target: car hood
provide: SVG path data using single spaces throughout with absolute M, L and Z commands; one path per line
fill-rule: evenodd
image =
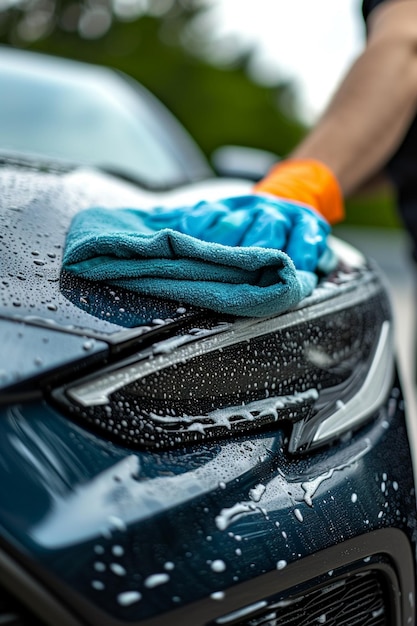
M 178 315 L 178 304 L 134 296 L 123 290 L 120 294 L 94 284 L 94 294 L 89 283 L 61 273 L 62 257 L 66 235 L 73 215 L 88 207 L 98 205 L 106 207 L 135 206 L 142 207 L 195 202 L 199 199 L 247 190 L 247 186 L 231 182 L 210 181 L 163 193 L 150 192 L 98 171 L 81 168 L 66 170 L 52 170 L 49 166 L 44 172 L 33 165 L 16 163 L 3 166 L 0 171 L 0 181 L 2 192 L 0 215 L 2 226 L 2 266 L 4 278 L 1 287 L 0 316 L 7 319 L 18 319 L 30 324 L 49 326 L 74 333 L 81 333 L 91 337 L 110 337 L 126 329 L 140 327 Z

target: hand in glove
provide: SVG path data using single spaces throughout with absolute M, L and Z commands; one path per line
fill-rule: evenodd
M 232 246 L 253 246 L 280 249 L 286 252 L 292 259 L 297 269 L 312 271 L 316 269 L 320 258 L 327 248 L 326 238 L 330 230 L 329 223 L 314 210 L 299 203 L 269 196 L 253 195 L 233 197 L 211 202 L 201 202 L 191 209 L 181 211 L 176 227 L 181 232 L 206 241 Z
M 344 210 L 342 194 L 337 180 L 329 168 L 319 161 L 311 159 L 287 159 L 274 166 L 267 176 L 254 187 L 255 193 L 267 193 L 275 196 L 304 204 L 316 211 L 332 225 L 344 219 Z

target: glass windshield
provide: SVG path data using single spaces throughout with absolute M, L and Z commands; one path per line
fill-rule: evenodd
M 153 114 L 149 103 L 118 76 L 109 72 L 82 67 L 82 71 L 74 71 L 72 63 L 49 61 L 42 61 L 42 68 L 30 64 L 10 63 L 7 54 L 5 60 L 0 59 L 0 149 L 60 158 L 68 161 L 111 168 L 137 178 L 150 186 L 161 187 L 186 181 L 192 176 L 187 176 L 184 164 L 175 152 L 175 138 L 163 137 L 170 132 L 169 122 L 164 129 L 163 116 Z M 201 159 L 198 149 L 195 154 Z

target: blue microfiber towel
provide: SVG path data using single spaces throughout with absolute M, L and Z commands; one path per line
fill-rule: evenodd
M 63 262 L 64 269 L 86 279 L 114 284 L 142 294 L 163 297 L 233 315 L 261 317 L 281 313 L 297 305 L 299 301 L 311 293 L 317 282 L 315 271 L 320 259 L 327 258 L 327 266 L 334 264 L 325 242 L 330 226 L 311 210 L 291 202 L 259 195 L 247 195 L 211 202 L 200 202 L 194 206 L 170 208 L 156 207 L 150 209 L 124 208 L 113 209 L 93 207 L 80 212 L 75 216 L 68 232 Z M 300 245 L 305 246 L 305 259 L 300 264 L 308 268 L 297 269 L 292 260 L 283 250 L 286 245 L 291 246 L 291 233 L 298 233 L 298 245 L 294 249 L 298 255 Z

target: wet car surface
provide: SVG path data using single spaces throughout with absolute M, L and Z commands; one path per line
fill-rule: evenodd
M 0 166 L 1 275 L 0 296 L 0 336 L 2 341 L 0 427 L 0 581 L 8 623 L 66 625 L 168 624 L 177 619 L 180 624 L 301 625 L 319 624 L 392 626 L 414 623 L 415 494 L 401 385 L 396 372 L 390 302 L 378 270 L 359 253 L 335 238 L 331 244 L 340 261 L 333 274 L 321 277 L 317 289 L 295 309 L 280 316 L 253 320 L 220 315 L 179 302 L 149 299 L 127 291 L 74 278 L 60 271 L 66 233 L 74 213 L 90 206 L 154 206 L 243 193 L 250 187 L 246 181 L 216 179 L 204 163 L 187 177 L 187 166 L 176 181 L 148 182 L 127 181 L 100 169 L 100 163 L 78 162 L 7 145 Z

